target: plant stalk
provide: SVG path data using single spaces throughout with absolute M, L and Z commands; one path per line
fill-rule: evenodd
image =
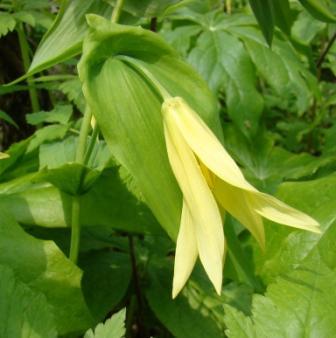
M 91 141 L 88 149 L 86 152 L 87 146 L 87 141 L 89 133 L 91 128 L 90 123 L 91 123 L 92 113 L 87 105 L 84 115 L 79 135 L 75 158 L 75 162 L 79 164 L 85 165 L 89 161 L 92 151 L 94 147 L 94 143 L 97 137 L 98 133 L 98 127 L 94 129 Z M 72 262 L 77 263 L 80 243 L 80 200 L 78 195 L 72 197 L 71 225 L 71 237 L 70 250 L 69 257 Z M 117 22 L 120 16 L 124 0 L 118 0 L 112 14 L 111 21 L 113 22 Z M 80 183 L 80 187 L 84 178 L 84 171 L 81 176 Z
M 326 47 L 323 51 L 317 62 L 317 64 L 316 66 L 318 70 L 319 76 L 320 74 L 321 68 L 324 61 L 326 57 L 332 46 L 336 40 L 336 34 L 335 32 L 329 41 Z
M 20 48 L 23 62 L 24 69 L 25 73 L 27 73 L 30 65 L 29 48 L 28 44 L 22 23 L 18 23 L 16 31 L 17 30 L 19 41 Z M 39 104 L 37 91 L 35 87 L 34 86 L 32 77 L 28 77 L 27 79 L 28 87 L 32 110 L 32 112 L 36 112 L 40 111 L 40 106 Z
M 77 263 L 79 250 L 80 240 L 80 203 L 79 196 L 72 196 L 71 223 L 71 235 L 70 250 L 69 257 L 72 262 Z M 90 130 L 90 123 L 92 115 L 91 111 L 87 106 L 86 108 L 81 126 L 76 152 L 75 158 L 75 162 L 81 164 L 85 164 L 85 151 L 87 142 L 87 138 Z M 83 174 L 81 174 L 80 185 L 83 178 Z
M 111 20 L 114 23 L 116 23 L 119 19 L 124 2 L 124 0 L 117 0 L 117 2 L 114 8 L 112 13 Z

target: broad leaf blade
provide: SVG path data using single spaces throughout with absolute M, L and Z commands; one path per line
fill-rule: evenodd
M 182 96 L 203 118 L 219 134 L 219 122 L 214 99 L 204 83 L 190 67 L 184 63 L 176 56 L 175 51 L 162 40 L 158 35 L 137 27 L 130 27 L 113 24 L 98 16 L 89 16 L 91 31 L 84 44 L 84 53 L 79 68 L 80 77 L 83 82 L 84 94 L 97 120 L 106 141 L 115 157 L 130 173 L 134 178 L 149 206 L 161 224 L 172 237 L 176 236 L 180 218 L 181 208 L 181 195 L 169 164 L 163 134 L 163 125 L 161 113 L 161 106 L 162 100 L 149 80 L 128 64 L 118 59 L 118 55 L 127 56 L 149 71 L 172 96 Z
M 44 294 L 52 308 L 59 334 L 65 334 L 82 330 L 90 326 L 93 320 L 85 303 L 80 284 L 81 282 L 82 273 L 80 269 L 67 259 L 54 242 L 39 240 L 25 233 L 17 223 L 3 211 L 1 211 L 0 235 L 0 264 L 11 267 L 18 279 L 26 283 L 39 292 Z
M 17 280 L 12 270 L 4 265 L 0 265 L 0 297 L 1 301 L 0 306 L 0 337 L 41 338 L 56 338 L 57 334 L 52 309 L 45 296 L 41 293 L 39 293 L 32 289 L 27 284 Z
M 74 56 L 81 52 L 83 38 L 88 28 L 85 17 L 86 13 L 95 13 L 105 15 L 111 15 L 112 7 L 102 0 L 71 0 L 73 1 L 64 2 L 63 7 L 59 13 L 53 25 L 43 38 L 35 54 L 28 72 L 27 76 L 31 75 Z

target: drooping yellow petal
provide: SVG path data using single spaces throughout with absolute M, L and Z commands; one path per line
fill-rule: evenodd
M 263 222 L 261 216 L 254 211 L 250 206 L 246 198 L 246 191 L 228 184 L 225 182 L 214 176 L 213 180 L 214 184 L 213 192 L 216 198 L 222 207 L 234 217 L 242 224 L 247 228 L 256 239 L 258 243 L 263 250 L 265 249 L 265 236 Z
M 185 202 L 189 209 L 194 227 L 198 252 L 202 263 L 208 276 L 219 294 L 221 290 L 224 246 L 224 236 L 221 217 L 218 208 L 217 204 L 208 186 L 195 157 L 191 149 L 185 141 L 175 123 L 175 116 L 168 110 L 163 112 L 165 137 L 169 160 L 178 183 L 182 191 Z
M 293 227 L 310 231 L 320 233 L 319 224 L 318 222 L 306 214 L 295 209 L 282 202 L 276 198 L 270 195 L 261 192 L 255 193 L 247 193 L 249 202 L 252 208 L 258 213 L 262 216 L 268 219 L 278 223 Z
M 172 298 L 175 298 L 182 289 L 186 283 L 192 271 L 196 261 L 198 255 L 197 244 L 195 234 L 195 230 L 192 221 L 191 215 L 187 205 L 184 201 L 183 203 L 180 228 L 179 231 L 176 246 L 175 260 L 174 267 L 173 287 L 172 292 Z
M 175 122 L 179 129 L 185 140 L 193 151 L 205 166 L 209 168 L 216 175 L 228 183 L 246 190 L 255 191 L 255 188 L 246 181 L 241 171 L 235 162 L 227 152 L 223 146 L 207 125 L 203 121 L 189 106 L 181 97 L 173 97 L 164 101 L 162 108 L 163 112 L 170 110 L 170 113 L 174 115 Z

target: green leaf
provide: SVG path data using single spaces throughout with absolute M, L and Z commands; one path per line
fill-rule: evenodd
M 0 111 L 0 119 L 1 119 L 7 122 L 18 129 L 19 129 L 19 127 L 16 122 L 12 119 L 12 117 L 8 115 L 8 114 L 1 110 Z
M 124 60 L 125 56 L 151 73 L 164 88 L 173 96 L 182 96 L 220 136 L 220 128 L 215 101 L 205 84 L 194 71 L 191 67 L 180 60 L 173 49 L 169 46 L 156 34 L 138 27 L 131 27 L 114 24 L 100 17 L 92 15 L 88 17 L 91 30 L 84 43 L 84 52 L 79 67 L 79 72 L 83 85 L 85 97 L 96 118 L 97 122 L 108 145 L 113 155 L 131 174 L 149 206 L 161 224 L 172 238 L 176 237 L 181 211 L 181 194 L 177 185 L 169 164 L 164 139 L 161 112 L 161 100 L 157 92 L 145 77 Z
M 273 88 L 278 96 L 286 98 L 293 97 L 296 111 L 301 115 L 311 104 L 313 97 L 319 95 L 316 79 L 302 62 L 291 44 L 287 41 L 278 39 L 274 39 L 273 43 L 272 50 L 262 44 L 258 31 L 251 27 L 232 28 L 236 33 L 244 42 L 244 44 L 261 78 L 265 79 L 269 85 Z
M 175 7 L 181 0 L 144 0 L 140 1 L 136 0 L 125 0 L 124 10 L 128 12 L 134 16 L 150 18 L 159 16 L 165 13 L 165 11 L 168 11 L 170 7 Z M 114 3 L 117 1 L 113 1 Z
M 26 115 L 26 119 L 29 124 L 33 125 L 37 125 L 43 123 L 54 123 L 67 124 L 69 121 L 71 117 L 72 113 L 72 106 L 70 105 L 58 105 L 52 110 L 47 112 L 45 111 L 38 112 Z
M 262 31 L 265 38 L 268 44 L 271 45 L 273 37 L 274 25 L 274 18 L 272 6 L 272 1 L 274 0 L 249 0 L 249 2 L 254 13 L 257 19 Z
M 335 23 L 336 21 L 336 17 L 332 12 L 330 8 L 329 8 L 324 0 L 299 0 L 300 2 L 312 16 L 319 20 L 324 22 Z
M 234 158 L 243 168 L 245 176 L 257 186 L 263 189 L 267 189 L 271 191 L 284 181 L 292 180 L 296 180 L 312 176 L 320 169 L 336 160 L 335 155 L 315 157 L 307 153 L 303 152 L 299 154 L 292 153 L 280 147 L 274 145 L 273 137 L 269 134 L 260 132 L 257 138 L 251 141 L 247 140 L 243 135 L 230 125 L 224 125 L 225 145 Z
M 273 284 L 269 285 L 265 296 L 255 295 L 253 299 L 252 310 L 252 316 L 248 317 L 229 306 L 225 306 L 225 323 L 227 327 L 226 333 L 229 338 L 278 338 L 289 337 L 293 338 L 310 337 L 332 337 L 336 331 L 336 326 L 335 317 L 336 313 L 334 305 L 336 298 L 336 293 L 329 290 L 335 290 L 336 284 L 336 273 L 317 261 L 314 265 L 306 269 L 299 269 L 288 276 L 279 279 Z
M 110 15 L 112 8 L 105 2 L 101 0 L 73 0 L 71 1 L 64 1 L 61 9 L 53 25 L 43 38 L 35 54 L 28 72 L 27 76 L 34 74 L 74 56 L 81 52 L 83 38 L 88 28 L 85 18 L 86 13 L 95 13 L 105 15 Z
M 222 300 L 213 301 L 212 297 L 213 292 L 210 288 L 206 294 L 201 288 L 194 288 L 190 282 L 181 295 L 174 300 L 171 298 L 172 276 L 173 272 L 172 269 L 167 269 L 167 263 L 172 263 L 163 261 L 152 265 L 150 272 L 150 284 L 146 291 L 146 297 L 150 307 L 160 321 L 164 324 L 174 337 L 183 338 L 224 337 L 224 330 L 223 323 L 219 320 L 223 315 Z
M 259 120 L 263 107 L 263 101 L 261 96 L 256 89 L 256 76 L 253 64 L 245 50 L 243 44 L 237 39 L 224 31 L 218 30 L 214 30 L 202 33 L 188 58 L 190 62 L 208 82 L 211 89 L 216 92 L 221 91 L 225 91 L 228 113 L 234 122 L 247 136 L 255 134 L 258 128 Z
M 31 152 L 37 148 L 42 144 L 47 142 L 51 142 L 59 139 L 63 139 L 65 136 L 69 128 L 69 126 L 65 125 L 50 125 L 37 130 L 35 133 L 31 138 L 29 144 L 27 148 L 27 152 Z
M 92 251 L 80 256 L 80 265 L 84 272 L 82 284 L 84 295 L 92 313 L 98 321 L 106 317 L 106 314 L 117 305 L 124 297 L 129 287 L 131 279 L 131 263 L 129 255 L 121 252 L 94 251 Z
M 37 239 L 25 233 L 17 223 L 2 210 L 1 212 L 0 235 L 0 264 L 7 266 L 13 269 L 18 280 L 28 284 L 33 289 L 40 293 L 44 294 L 48 302 L 52 308 L 52 312 L 55 318 L 57 329 L 60 335 L 78 331 L 85 329 L 92 324 L 92 318 L 86 305 L 84 299 L 81 289 L 81 283 L 82 271 L 66 258 L 53 241 L 45 241 Z
M 272 0 L 271 3 L 272 8 L 272 12 L 274 17 L 275 24 L 286 34 L 290 37 L 292 22 L 293 24 L 293 19 L 292 14 L 290 8 L 289 0 Z
M 0 297 L 1 301 L 0 306 L 0 336 L 11 338 L 56 338 L 57 334 L 51 307 L 44 295 L 35 291 L 27 284 L 16 279 L 12 270 L 6 266 L 0 265 Z
M 74 103 L 81 112 L 84 112 L 85 108 L 85 100 L 82 92 L 81 83 L 78 78 L 77 78 L 65 81 L 59 85 L 59 90 L 66 95 L 69 101 L 74 102 Z
M 282 200 L 298 209 L 306 212 L 317 219 L 321 225 L 322 235 L 317 235 L 302 231 L 292 230 L 283 226 L 276 225 L 270 222 L 266 222 L 266 250 L 264 254 L 256 253 L 257 269 L 265 281 L 270 281 L 279 275 L 283 275 L 290 272 L 293 268 L 300 267 L 300 265 L 310 264 L 311 260 L 316 256 L 320 257 L 321 264 L 327 266 L 333 270 L 336 266 L 336 256 L 335 251 L 330 249 L 336 240 L 335 221 L 336 223 L 335 206 L 336 192 L 334 188 L 336 181 L 336 175 L 331 175 L 326 177 L 306 182 L 286 183 L 279 187 L 278 197 Z
M 35 26 L 36 22 L 34 17 L 30 12 L 26 11 L 21 11 L 13 13 L 13 15 L 17 21 L 18 20 L 21 21 L 21 22 L 29 24 L 31 26 Z
M 120 338 L 124 337 L 126 331 L 124 323 L 126 314 L 126 310 L 124 309 L 115 314 L 103 324 L 98 324 L 95 329 L 94 332 L 90 330 L 85 333 L 84 338 Z
M 16 20 L 15 19 L 11 14 L 4 12 L 0 12 L 0 37 L 3 36 L 7 35 L 10 32 L 14 30 L 16 24 Z
M 80 222 L 83 227 L 102 227 L 110 230 L 114 229 L 139 233 L 148 232 L 154 232 L 158 233 L 160 229 L 151 213 L 129 190 L 120 176 L 118 167 L 114 167 L 103 171 L 88 193 L 80 197 Z M 34 225 L 53 228 L 58 227 L 66 228 L 69 224 L 71 212 L 71 200 L 69 196 L 61 192 L 55 187 L 43 182 L 37 183 L 38 176 L 35 180 L 33 175 L 26 175 L 28 176 L 0 185 L 0 208 L 6 210 L 13 215 L 18 222 L 27 225 Z
M 55 169 L 69 163 L 74 162 L 77 146 L 78 141 L 78 137 L 70 136 L 61 141 L 54 142 L 41 145 L 39 149 L 39 159 L 40 169 L 47 167 L 49 169 Z M 110 162 L 112 163 L 111 155 L 109 149 L 104 141 L 97 140 L 94 146 L 92 151 L 91 156 L 86 166 L 91 169 L 103 170 L 108 164 Z M 90 139 L 87 140 L 90 142 Z

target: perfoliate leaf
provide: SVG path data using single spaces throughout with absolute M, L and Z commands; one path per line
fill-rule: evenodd
M 83 87 L 84 94 L 108 145 L 113 155 L 130 173 L 134 178 L 146 201 L 156 217 L 172 238 L 176 237 L 180 219 L 182 198 L 169 164 L 163 134 L 163 125 L 161 113 L 162 98 L 149 78 L 145 76 L 139 68 L 143 69 L 153 77 L 173 96 L 182 96 L 220 136 L 218 118 L 215 101 L 205 84 L 194 71 L 191 67 L 180 60 L 173 49 L 168 45 L 156 34 L 138 27 L 132 27 L 113 24 L 101 17 L 90 15 L 88 19 L 91 30 L 84 42 L 82 59 L 79 66 L 79 72 Z
M 108 229 L 113 229 L 138 233 L 160 232 L 161 228 L 157 227 L 157 224 L 153 216 L 145 205 L 138 200 L 127 188 L 119 172 L 118 166 L 104 171 L 87 194 L 80 196 L 80 222 L 83 227 L 91 228 L 96 226 Z M 28 226 L 33 225 L 49 228 L 64 228 L 68 226 L 71 215 L 71 198 L 66 194 L 62 193 L 55 187 L 50 184 L 41 182 L 37 183 L 40 173 L 34 173 L 5 183 L 0 185 L 0 208 L 8 211 L 20 223 Z M 11 160 L 10 159 L 0 161 L 1 162 Z

